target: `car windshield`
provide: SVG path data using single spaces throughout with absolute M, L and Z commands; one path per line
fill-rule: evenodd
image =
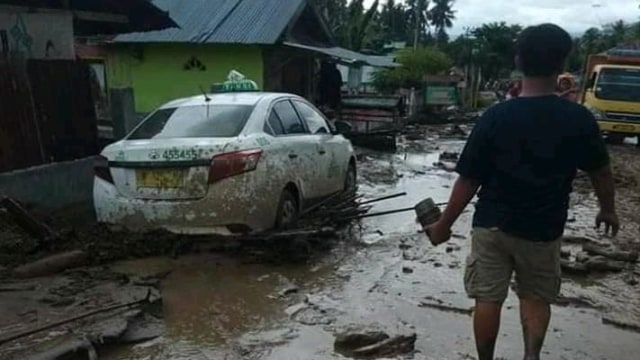
M 595 94 L 597 98 L 605 100 L 630 101 L 640 101 L 640 69 L 614 69 L 610 68 L 608 69 L 603 69 L 598 78 L 595 89 Z
M 254 106 L 250 105 L 196 105 L 161 109 L 156 111 L 144 120 L 142 124 L 131 133 L 127 139 L 131 140 L 175 138 L 235 137 L 240 133 L 253 110 Z

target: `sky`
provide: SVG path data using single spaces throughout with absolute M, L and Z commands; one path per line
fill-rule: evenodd
M 627 22 L 633 22 L 640 21 L 640 0 L 601 0 L 597 1 L 589 0 L 454 0 L 454 8 L 456 15 L 453 28 L 448 32 L 452 35 L 458 35 L 464 32 L 465 27 L 474 27 L 488 22 L 503 21 L 509 23 L 518 23 L 525 26 L 546 22 L 551 22 L 561 26 L 574 35 L 581 35 L 587 28 L 596 27 L 621 19 Z M 365 0 L 368 5 L 372 4 L 375 0 Z M 387 0 L 380 0 L 381 5 Z

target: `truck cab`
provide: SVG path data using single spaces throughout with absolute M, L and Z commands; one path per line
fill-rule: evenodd
M 624 51 L 590 56 L 585 74 L 583 97 L 583 103 L 594 115 L 599 124 L 601 131 L 613 142 L 621 142 L 626 136 L 640 136 L 640 51 Z

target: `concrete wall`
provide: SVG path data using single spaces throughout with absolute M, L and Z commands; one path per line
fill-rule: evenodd
M 49 164 L 0 174 L 0 196 L 13 198 L 23 203 L 51 209 L 63 208 L 76 204 L 92 202 L 93 180 L 93 166 L 95 157 L 72 161 Z
M 157 107 L 171 100 L 200 94 L 200 87 L 208 91 L 213 83 L 225 81 L 229 72 L 233 70 L 239 71 L 263 88 L 263 61 L 261 48 L 256 46 L 211 44 L 207 45 L 163 43 L 164 44 L 118 45 L 110 50 L 107 63 L 107 84 L 110 89 L 132 89 L 135 101 L 135 112 L 140 113 L 149 113 Z M 192 59 L 196 60 L 198 66 L 189 66 Z

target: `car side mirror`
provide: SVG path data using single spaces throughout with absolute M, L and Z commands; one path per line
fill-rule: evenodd
M 336 121 L 335 124 L 334 134 L 344 135 L 347 134 L 351 133 L 353 130 L 353 128 L 351 124 L 347 122 L 343 121 Z

